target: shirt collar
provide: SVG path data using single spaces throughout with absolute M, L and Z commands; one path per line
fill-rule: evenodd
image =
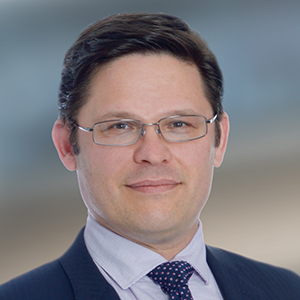
M 108 274 L 113 280 L 119 284 L 122 289 L 127 289 L 143 277 L 158 265 L 167 261 L 166 259 L 159 254 L 145 247 L 112 232 L 99 224 L 89 214 L 84 234 L 85 242 L 89 252 L 96 265 Z M 177 260 L 184 260 L 190 263 L 206 284 L 208 284 L 209 272 L 209 268 L 206 262 L 206 256 L 205 245 L 203 239 L 201 222 L 199 220 L 199 226 L 195 235 L 189 245 L 179 253 L 176 256 L 172 261 Z

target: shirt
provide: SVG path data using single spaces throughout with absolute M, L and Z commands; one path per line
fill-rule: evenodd
M 88 251 L 99 270 L 111 286 L 115 289 L 121 300 L 168 300 L 171 298 L 161 290 L 160 286 L 156 284 L 146 275 L 158 265 L 167 261 L 163 256 L 145 247 L 123 237 L 105 228 L 95 221 L 91 215 L 88 215 L 84 236 L 85 241 Z M 174 257 L 171 261 L 180 260 L 184 260 L 191 264 L 195 270 L 188 283 L 192 295 L 195 300 L 221 300 L 223 299 L 212 273 L 206 261 L 206 253 L 205 244 L 203 238 L 201 221 L 199 219 L 199 226 L 197 231 L 189 245 Z

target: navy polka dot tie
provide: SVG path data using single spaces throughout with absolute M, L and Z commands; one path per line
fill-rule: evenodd
M 193 273 L 194 269 L 190 264 L 184 261 L 176 261 L 164 263 L 160 265 L 147 274 L 156 284 L 160 285 L 162 290 L 169 295 L 172 300 L 193 300 L 191 293 L 188 287 L 188 281 Z

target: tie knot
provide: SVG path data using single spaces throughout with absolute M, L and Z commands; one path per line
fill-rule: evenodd
M 186 298 L 178 295 L 184 295 L 185 293 L 189 293 L 187 283 L 194 271 L 194 268 L 188 263 L 184 261 L 175 261 L 173 262 L 167 262 L 160 265 L 147 274 L 156 284 L 160 285 L 163 291 L 171 296 L 171 299 L 193 299 L 191 298 Z

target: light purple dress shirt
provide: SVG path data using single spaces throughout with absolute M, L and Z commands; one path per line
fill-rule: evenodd
M 116 234 L 100 225 L 89 214 L 87 221 L 84 236 L 85 241 L 88 251 L 99 270 L 111 286 L 115 289 L 121 300 L 168 300 L 171 298 L 160 289 L 146 274 L 160 264 L 168 261 L 159 254 L 130 240 Z M 189 245 L 179 253 L 176 256 L 172 261 L 179 260 L 184 260 L 190 263 L 194 267 L 195 271 L 189 281 L 189 287 L 194 300 L 221 300 L 223 299 L 213 275 L 206 261 L 206 251 L 202 231 L 202 225 L 199 220 L 199 227 L 195 235 Z

